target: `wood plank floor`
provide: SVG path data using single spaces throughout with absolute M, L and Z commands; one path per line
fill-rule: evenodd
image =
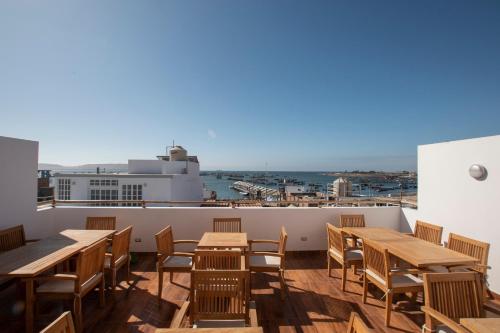
M 362 287 L 357 276 L 349 272 L 346 293 L 341 291 L 340 270 L 334 270 L 333 277 L 327 277 L 326 254 L 318 252 L 298 252 L 287 254 L 287 265 L 286 278 L 288 286 L 288 294 L 285 302 L 281 302 L 279 296 L 279 283 L 277 277 L 271 274 L 258 273 L 252 275 L 252 297 L 256 302 L 259 321 L 265 332 L 346 332 L 347 324 L 351 311 L 360 313 L 365 322 L 378 332 L 420 332 L 424 317 L 417 307 L 404 312 L 394 311 L 389 329 L 384 324 L 384 302 L 380 300 L 383 295 L 375 289 L 371 290 L 367 305 L 361 302 Z M 119 290 L 114 297 L 108 292 L 104 309 L 98 306 L 97 293 L 92 293 L 84 299 L 84 312 L 85 332 L 105 333 L 126 332 L 153 332 L 160 327 L 168 327 L 175 312 L 188 297 L 189 274 L 178 273 L 174 277 L 174 285 L 165 279 L 162 304 L 159 305 L 156 298 L 157 276 L 153 255 L 140 254 L 132 267 L 134 283 L 130 286 L 125 282 L 120 283 Z M 19 288 L 14 285 L 8 289 L 0 292 L 0 332 L 23 332 L 22 294 Z M 41 329 L 65 309 L 70 309 L 72 305 L 59 302 L 41 303 L 36 328 Z

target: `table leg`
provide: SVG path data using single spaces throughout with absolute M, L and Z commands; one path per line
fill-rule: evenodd
M 34 328 L 34 313 L 33 309 L 34 297 L 34 280 L 29 278 L 25 280 L 26 292 L 25 316 L 25 327 L 26 333 L 32 333 Z

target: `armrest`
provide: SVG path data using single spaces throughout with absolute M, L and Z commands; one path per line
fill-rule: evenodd
M 409 268 L 407 269 L 401 269 L 393 271 L 391 271 L 388 273 L 392 276 L 397 276 L 409 274 L 418 274 L 429 273 L 433 273 L 433 271 L 417 269 Z
M 410 236 L 414 237 L 414 233 L 412 232 L 403 232 L 402 234 L 409 236 Z
M 426 315 L 428 315 L 435 320 L 447 326 L 457 333 L 468 333 L 468 331 L 462 326 L 446 316 L 436 310 L 431 308 L 427 306 L 422 306 L 421 309 Z
M 186 252 L 174 252 L 173 251 L 172 256 L 176 256 L 193 257 L 194 255 L 194 253 Z
M 179 328 L 183 321 L 189 307 L 190 303 L 189 301 L 185 301 L 178 312 L 174 315 L 174 317 L 171 322 L 170 328 Z
M 253 327 L 258 327 L 258 321 L 257 316 L 256 305 L 255 301 L 251 301 L 248 303 L 249 309 L 249 314 L 250 326 Z
M 44 280 L 77 280 L 78 278 L 78 276 L 74 274 L 53 274 L 55 275 L 44 276 L 40 276 L 36 278 L 37 281 Z
M 490 300 L 486 300 L 483 304 L 483 308 L 488 311 L 493 313 L 497 315 L 500 315 L 500 305 L 498 302 L 494 302 Z
M 279 244 L 280 242 L 276 240 L 267 240 L 261 239 L 257 239 L 255 240 L 248 240 L 248 243 L 266 243 Z
M 251 256 L 273 256 L 283 258 L 284 256 L 284 254 L 282 254 L 275 252 L 257 251 L 252 251 L 248 253 Z
M 199 240 L 174 240 L 173 243 L 176 244 L 189 243 L 194 244 L 198 244 L 199 242 Z

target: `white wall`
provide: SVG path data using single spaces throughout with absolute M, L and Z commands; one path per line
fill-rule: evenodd
M 496 136 L 418 146 L 418 218 L 444 227 L 444 242 L 451 231 L 468 237 L 487 242 L 491 244 L 489 259 L 489 264 L 492 268 L 489 274 L 489 280 L 492 290 L 500 291 L 500 213 L 499 209 L 500 199 L 500 136 Z M 469 176 L 468 169 L 473 164 L 482 164 L 488 171 L 488 177 L 483 181 L 478 181 Z
M 5 137 L 0 137 L 0 228 L 3 228 L 19 224 L 24 224 L 27 236 L 30 237 L 34 234 L 43 234 L 44 227 L 34 223 L 36 211 L 37 192 L 38 142 Z
M 260 207 L 234 208 L 209 208 L 189 207 L 155 208 L 121 207 L 117 208 L 99 207 L 61 207 L 52 209 L 54 228 L 53 233 L 69 228 L 84 228 L 86 216 L 116 216 L 119 230 L 129 225 L 134 225 L 132 240 L 132 251 L 156 251 L 154 235 L 167 225 L 172 225 L 176 239 L 200 239 L 203 233 L 212 229 L 212 218 L 217 217 L 242 217 L 242 229 L 248 233 L 250 238 L 278 239 L 281 225 L 284 225 L 289 235 L 287 250 L 326 250 L 326 230 L 325 223 L 330 222 L 338 224 L 340 214 L 365 214 L 368 226 L 381 226 L 398 230 L 400 222 L 400 207 L 325 208 L 264 208 Z M 134 238 L 141 238 L 142 242 L 138 243 L 134 242 Z M 302 241 L 300 237 L 307 237 L 307 241 Z
M 162 161 L 160 160 L 128 160 L 128 173 L 133 174 L 160 174 L 162 169 Z

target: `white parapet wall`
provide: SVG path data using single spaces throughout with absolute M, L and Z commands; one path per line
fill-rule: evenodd
M 444 227 L 443 241 L 446 242 L 450 232 L 490 243 L 489 264 L 491 268 L 489 275 L 490 288 L 495 291 L 500 292 L 500 214 L 498 210 L 500 201 L 500 135 L 480 138 L 424 145 L 418 147 L 418 210 L 402 209 L 401 230 L 407 230 L 413 227 L 417 219 L 440 225 Z M 483 165 L 487 170 L 488 174 L 485 180 L 476 180 L 469 175 L 469 167 L 474 164 Z
M 236 208 L 219 208 L 182 207 L 170 208 L 109 207 L 61 207 L 50 209 L 51 216 L 47 216 L 47 211 L 41 211 L 44 222 L 47 218 L 52 219 L 52 223 L 55 232 L 70 228 L 76 229 L 84 228 L 86 216 L 117 216 L 117 228 L 121 229 L 129 225 L 133 226 L 131 249 L 135 251 L 151 252 L 156 251 L 154 234 L 168 225 L 172 225 L 175 239 L 200 239 L 204 232 L 212 230 L 212 218 L 217 217 L 242 217 L 242 230 L 247 232 L 250 239 L 278 239 L 281 226 L 285 227 L 289 236 L 287 250 L 295 251 L 306 250 L 326 250 L 326 222 L 338 224 L 340 214 L 364 214 L 368 225 L 385 227 L 399 230 L 400 222 L 400 207 L 387 207 L 333 208 L 267 208 L 258 207 Z

